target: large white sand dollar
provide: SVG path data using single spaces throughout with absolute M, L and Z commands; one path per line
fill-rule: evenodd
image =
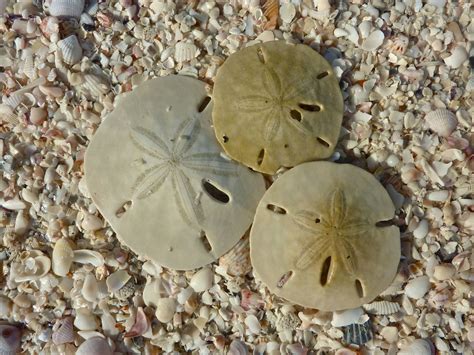
M 202 266 L 215 260 L 235 245 L 250 225 L 258 203 L 265 190 L 263 177 L 223 156 L 210 126 L 212 103 L 208 101 L 205 84 L 191 78 L 179 76 L 169 76 L 148 81 L 123 98 L 112 113 L 106 118 L 97 131 L 86 152 L 85 165 L 86 182 L 94 202 L 123 242 L 137 253 L 167 267 L 178 269 L 190 269 Z
M 283 174 L 267 191 L 258 206 L 250 237 L 251 259 L 255 274 L 277 295 L 303 306 L 329 311 L 354 308 L 371 301 L 390 285 L 396 273 L 400 255 L 399 229 L 387 222 L 393 219 L 395 211 L 392 201 L 382 185 L 368 172 L 351 165 L 322 162 L 313 162 L 300 165 Z

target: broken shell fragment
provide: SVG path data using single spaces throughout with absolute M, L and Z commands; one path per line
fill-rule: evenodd
M 388 193 L 373 175 L 352 165 L 323 162 L 313 162 L 300 165 L 286 172 L 267 190 L 258 207 L 250 235 L 251 257 L 254 272 L 273 293 L 297 304 L 326 311 L 351 309 L 371 301 L 388 287 L 396 274 L 400 256 L 400 241 L 398 228 L 391 223 L 395 213 L 395 209 Z
M 308 46 L 297 44 L 287 44 L 283 41 L 273 41 L 247 47 L 229 57 L 218 70 L 213 91 L 214 108 L 212 117 L 217 139 L 223 148 L 230 157 L 260 172 L 273 174 L 281 167 L 291 167 L 306 161 L 327 158 L 332 154 L 339 135 L 343 110 L 343 100 L 337 79 L 330 64 L 314 50 Z
M 364 305 L 363 307 L 368 313 L 380 315 L 388 315 L 393 314 L 399 311 L 400 310 L 400 306 L 399 304 L 395 302 L 383 301 L 376 301 L 378 302 L 373 302 L 369 304 Z
M 100 337 L 93 337 L 88 339 L 83 343 L 79 347 L 76 352 L 76 355 L 113 355 L 113 352 L 110 346 L 106 340 Z
M 468 58 L 468 54 L 466 50 L 463 46 L 456 46 L 451 53 L 451 55 L 445 58 L 444 61 L 448 66 L 454 69 L 459 68 Z
M 373 335 L 371 327 L 371 323 L 369 319 L 365 323 L 361 324 L 355 323 L 357 324 L 352 324 L 344 328 L 344 342 L 347 344 L 363 345 L 372 339 Z
M 222 256 L 219 260 L 219 265 L 225 268 L 227 273 L 232 276 L 242 276 L 246 274 L 251 271 L 252 266 L 250 260 L 250 247 L 248 235 L 240 240 L 230 251 Z
M 205 84 L 189 77 L 179 76 L 169 76 L 147 81 L 123 98 L 112 113 L 100 126 L 86 151 L 85 160 L 85 172 L 87 185 L 93 200 L 102 214 L 112 226 L 121 240 L 138 254 L 166 267 L 183 270 L 198 268 L 215 260 L 232 248 L 247 230 L 252 220 L 257 204 L 265 189 L 263 177 L 232 161 L 222 153 L 211 128 L 211 101 L 205 89 Z M 119 150 L 124 152 L 119 155 L 113 153 Z M 137 111 L 137 99 L 141 103 Z M 158 227 L 162 232 L 156 234 Z
M 446 109 L 437 109 L 426 114 L 425 119 L 427 123 L 429 128 L 434 132 L 443 137 L 447 137 L 451 135 L 451 133 L 455 130 L 458 123 L 457 119 L 455 114 L 450 111 Z
M 333 317 L 331 323 L 332 327 L 341 327 L 350 325 L 356 323 L 364 323 L 359 321 L 365 314 L 364 310 L 360 306 L 358 308 L 340 311 L 333 312 Z
M 57 321 L 53 329 L 52 340 L 54 344 L 58 345 L 68 343 L 74 342 L 74 336 L 73 321 L 72 317 L 67 317 Z
M 124 270 L 118 270 L 110 275 L 107 279 L 106 282 L 108 289 L 108 291 L 112 293 L 116 292 L 124 286 L 130 280 L 131 276 Z
M 421 355 L 432 355 L 435 353 L 434 348 L 432 344 L 429 340 L 421 339 L 415 339 L 415 340 L 406 346 L 400 349 L 400 350 L 397 355 L 414 355 L 412 354 Z

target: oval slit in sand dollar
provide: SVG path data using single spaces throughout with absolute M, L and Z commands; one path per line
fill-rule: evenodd
M 351 165 L 326 162 L 312 162 L 300 165 L 282 174 L 267 191 L 259 204 L 250 235 L 251 258 L 255 275 L 275 294 L 302 306 L 330 311 L 354 308 L 371 301 L 388 287 L 396 274 L 400 256 L 400 232 L 393 224 L 395 209 L 389 195 L 382 186 L 370 173 Z
M 223 156 L 211 126 L 212 101 L 205 89 L 205 84 L 194 79 L 181 76 L 169 76 L 148 81 L 119 99 L 115 110 L 103 121 L 87 149 L 85 159 L 85 170 L 86 182 L 93 200 L 101 213 L 110 224 L 121 241 L 137 253 L 164 266 L 176 269 L 193 269 L 212 262 L 234 246 L 250 226 L 258 202 L 265 190 L 264 178 Z
M 335 148 L 341 127 L 343 110 L 343 100 L 339 84 L 330 64 L 309 46 L 288 44 L 283 41 L 273 41 L 248 47 L 231 55 L 218 70 L 213 91 L 214 108 L 212 116 L 217 138 L 229 156 L 259 172 L 273 174 L 281 167 L 291 167 L 307 161 L 328 158 Z M 261 157 L 261 152 L 265 152 L 265 158 Z

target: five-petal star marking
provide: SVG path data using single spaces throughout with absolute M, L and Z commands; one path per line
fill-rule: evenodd
M 330 193 L 330 207 L 328 213 L 317 214 L 311 211 L 303 210 L 298 211 L 293 217 L 296 224 L 301 228 L 312 234 L 312 240 L 309 245 L 305 245 L 303 250 L 299 257 L 295 262 L 297 269 L 303 270 L 307 268 L 319 259 L 324 254 L 328 252 L 340 260 L 349 274 L 354 275 L 357 269 L 357 258 L 352 243 L 353 239 L 363 235 L 371 228 L 371 225 L 366 221 L 351 217 L 349 213 L 344 193 L 341 189 L 336 189 Z
M 275 137 L 283 123 L 289 124 L 304 134 L 309 135 L 313 134 L 311 127 L 307 126 L 303 121 L 292 118 L 291 111 L 296 109 L 298 106 L 297 98 L 310 92 L 312 77 L 306 79 L 300 80 L 284 88 L 278 75 L 272 68 L 265 66 L 262 71 L 262 76 L 263 92 L 255 95 L 242 96 L 236 100 L 236 107 L 243 112 L 262 116 L 264 123 L 263 137 L 265 141 L 269 142 Z
M 204 213 L 197 194 L 190 181 L 187 171 L 191 170 L 224 176 L 237 176 L 236 164 L 221 157 L 220 153 L 193 152 L 193 146 L 199 134 L 200 128 L 199 117 L 194 117 L 183 122 L 178 128 L 170 147 L 157 135 L 151 131 L 142 127 L 132 127 L 130 134 L 131 140 L 136 148 L 152 159 L 151 165 L 136 178 L 132 188 L 134 198 L 141 199 L 147 198 L 159 190 L 170 176 L 176 204 L 183 219 L 191 226 L 200 227 L 204 220 Z

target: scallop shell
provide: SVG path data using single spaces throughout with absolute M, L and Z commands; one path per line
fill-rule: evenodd
M 198 55 L 198 51 L 196 46 L 192 43 L 182 42 L 178 42 L 175 46 L 175 52 L 174 56 L 176 61 L 179 63 L 181 63 L 189 61 L 196 57 Z
M 52 16 L 61 17 L 72 17 L 79 18 L 84 10 L 85 0 L 52 0 L 49 7 L 49 11 Z
M 73 65 L 77 63 L 82 59 L 83 55 L 83 51 L 81 46 L 75 34 L 70 36 L 58 42 L 58 47 L 61 51 L 63 60 L 66 64 Z
M 5 104 L 0 104 L 0 121 L 3 122 L 10 124 L 15 124 L 19 122 L 18 117 L 10 106 Z
M 427 123 L 429 128 L 440 136 L 444 137 L 448 137 L 454 131 L 456 127 L 458 122 L 455 114 L 450 111 L 446 109 L 437 109 L 426 114 L 425 119 Z
M 219 265 L 227 269 L 227 274 L 234 276 L 241 276 L 246 274 L 251 271 L 250 254 L 250 248 L 249 239 L 247 235 L 237 243 L 229 252 L 222 256 L 219 260 Z
M 108 85 L 104 83 L 104 82 L 101 78 L 96 75 L 92 74 L 85 74 L 84 77 L 84 82 L 82 85 L 92 96 L 99 97 L 105 94 L 109 91 L 109 89 Z
M 53 330 L 52 339 L 53 343 L 57 345 L 74 342 L 74 336 L 73 321 L 72 317 L 67 317 L 57 321 L 54 327 L 57 329 Z
M 389 315 L 397 312 L 401 309 L 399 304 L 395 302 L 383 301 L 377 301 L 363 306 L 364 308 L 368 313 L 380 315 Z
M 53 250 L 52 257 L 52 268 L 55 275 L 62 276 L 66 276 L 71 266 L 73 261 L 74 253 L 66 238 L 60 238 L 56 243 Z
M 344 328 L 344 341 L 348 344 L 352 344 L 361 345 L 366 343 L 372 339 L 372 333 L 370 321 L 368 319 L 365 323 L 361 324 L 352 324 Z
M 0 324 L 0 354 L 15 354 L 19 351 L 21 343 L 21 330 L 15 326 L 8 324 Z
M 113 352 L 106 340 L 100 337 L 93 337 L 88 339 L 83 343 L 79 347 L 76 352 L 76 355 L 112 355 Z
M 13 110 L 14 110 L 23 102 L 25 98 L 24 94 L 20 93 L 15 93 L 8 97 L 3 100 L 3 103 L 7 105 Z
M 122 288 L 130 279 L 132 277 L 124 270 L 118 270 L 112 274 L 107 278 L 106 282 L 108 289 L 109 292 L 115 292 Z

